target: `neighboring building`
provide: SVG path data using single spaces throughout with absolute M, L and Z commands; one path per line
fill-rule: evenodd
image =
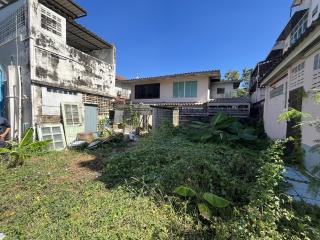
M 98 116 L 108 115 L 111 104 L 111 100 L 117 96 L 117 91 L 115 87 L 115 47 L 100 38 L 76 22 L 77 18 L 86 16 L 86 11 L 71 0 L 0 0 L 0 106 L 7 106 L 1 109 L 1 114 L 7 115 L 11 122 L 13 127 L 12 137 L 21 136 L 22 132 L 29 127 L 40 128 L 45 127 L 42 132 L 48 132 L 53 136 L 51 127 L 61 123 L 63 118 L 67 144 L 73 141 L 78 132 L 93 132 L 97 131 Z M 3 100 L 2 93 L 8 98 Z
M 236 89 L 239 87 L 240 81 L 221 81 L 221 76 L 220 71 L 215 70 L 213 71 L 209 71 L 186 73 L 145 78 L 126 80 L 131 83 L 131 101 L 134 103 L 139 103 L 155 105 L 163 104 L 182 105 L 186 103 L 195 104 L 203 104 L 217 98 L 235 97 Z
M 121 76 L 116 76 L 115 88 L 117 95 L 118 98 L 125 100 L 130 100 L 131 98 L 131 86 L 130 84 L 126 82 L 126 78 L 125 78 Z
M 173 124 L 177 125 L 180 123 L 188 123 L 193 120 L 207 119 L 218 112 L 224 111 L 232 116 L 242 118 L 248 117 L 250 112 L 250 104 L 248 100 L 244 103 L 242 98 L 236 98 L 236 94 L 241 81 L 233 81 L 221 80 L 221 74 L 219 70 L 207 71 L 186 73 L 145 78 L 133 79 L 125 81 L 131 84 L 131 103 L 151 106 L 154 108 L 153 125 L 160 126 L 164 119 L 173 118 Z
M 263 69 L 262 74 L 257 74 L 257 78 L 260 86 L 265 88 L 264 119 L 265 130 L 269 137 L 276 139 L 278 138 L 283 139 L 291 136 L 300 137 L 302 146 L 305 151 L 305 164 L 307 169 L 311 172 L 316 173 L 315 169 L 319 168 L 320 160 L 320 154 L 311 149 L 316 145 L 315 140 L 320 139 L 320 130 L 315 127 L 304 125 L 300 129 L 293 127 L 297 124 L 293 122 L 278 122 L 278 116 L 290 108 L 294 108 L 298 110 L 312 114 L 315 119 L 320 117 L 320 106 L 315 104 L 313 97 L 314 93 L 320 90 L 320 21 L 319 16 L 320 0 L 303 0 L 301 1 L 294 1 L 291 19 L 280 35 L 275 45 L 277 49 L 272 51 L 271 55 L 275 54 L 278 59 L 266 69 Z M 319 171 L 317 176 L 320 177 Z

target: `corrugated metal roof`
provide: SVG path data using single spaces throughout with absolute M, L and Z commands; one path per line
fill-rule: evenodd
M 102 39 L 81 25 L 72 20 L 67 20 L 67 43 L 72 46 L 84 52 L 89 52 L 93 50 L 97 50 L 113 48 L 113 46 Z
M 50 8 L 55 8 L 53 9 L 58 10 L 63 13 L 69 17 L 73 19 L 79 18 L 87 15 L 87 12 L 72 0 L 40 0 L 39 2 Z
M 204 105 L 204 103 L 188 102 L 161 102 L 157 103 L 151 103 L 147 105 L 154 106 L 167 106 L 165 107 L 173 106 L 171 107 L 178 106 L 200 106 Z
M 210 101 L 209 103 L 218 103 L 216 104 L 225 103 L 250 103 L 250 98 L 244 97 L 240 97 L 242 98 L 218 98 Z
M 141 78 L 131 79 L 125 81 L 136 81 L 153 80 L 162 79 L 178 77 L 183 76 L 201 76 L 206 75 L 210 76 L 219 77 L 220 79 L 221 75 L 220 70 L 208 70 L 210 71 L 205 71 L 191 72 L 175 74 L 167 75 L 157 76 Z

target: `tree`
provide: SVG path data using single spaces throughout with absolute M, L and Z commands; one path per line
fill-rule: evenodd
M 249 89 L 249 85 L 251 77 L 252 69 L 250 69 L 244 68 L 242 73 L 241 82 L 242 88 L 247 89 Z
M 225 80 L 240 80 L 240 75 L 238 71 L 236 70 L 229 70 L 225 75 Z

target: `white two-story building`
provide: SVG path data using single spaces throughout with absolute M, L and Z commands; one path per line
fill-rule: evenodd
M 307 121 L 315 120 L 320 118 L 320 106 L 315 103 L 314 97 L 316 93 L 320 91 L 320 21 L 319 17 L 320 7 L 320 0 L 294 0 L 292 7 L 292 16 L 277 40 L 271 52 L 265 61 L 257 65 L 256 72 L 252 81 L 251 86 L 253 86 L 252 97 L 256 93 L 257 89 L 265 88 L 263 95 L 264 103 L 264 111 L 263 116 L 266 134 L 273 139 L 291 137 L 295 137 L 301 140 L 301 145 L 305 151 L 305 165 L 307 169 L 315 175 L 320 176 L 319 171 L 316 171 L 320 165 L 320 156 L 318 152 L 314 151 L 316 140 L 320 139 L 320 127 L 308 125 Z M 303 127 L 295 127 L 299 121 L 282 122 L 278 120 L 279 115 L 289 110 L 291 108 L 311 114 L 313 119 L 302 119 Z
M 97 131 L 98 116 L 108 114 L 112 98 L 118 96 L 115 87 L 115 47 L 77 23 L 76 19 L 87 15 L 86 11 L 71 0 L 0 0 L 0 6 L 0 114 L 5 116 L 10 120 L 12 127 L 12 137 L 20 138 L 25 129 L 32 127 L 39 130 L 39 137 L 43 139 L 58 139 L 53 143 L 56 148 L 61 148 L 66 142 L 61 138 L 62 130 L 59 124 L 63 123 L 67 143 L 73 142 L 78 132 L 93 132 Z

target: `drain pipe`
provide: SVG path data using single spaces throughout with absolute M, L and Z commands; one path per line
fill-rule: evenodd
M 18 35 L 18 17 L 16 14 L 16 71 L 17 77 L 18 95 L 18 141 L 20 144 L 22 132 L 21 134 L 22 126 L 22 89 L 21 76 L 19 64 L 19 48 L 18 44 L 19 42 Z

